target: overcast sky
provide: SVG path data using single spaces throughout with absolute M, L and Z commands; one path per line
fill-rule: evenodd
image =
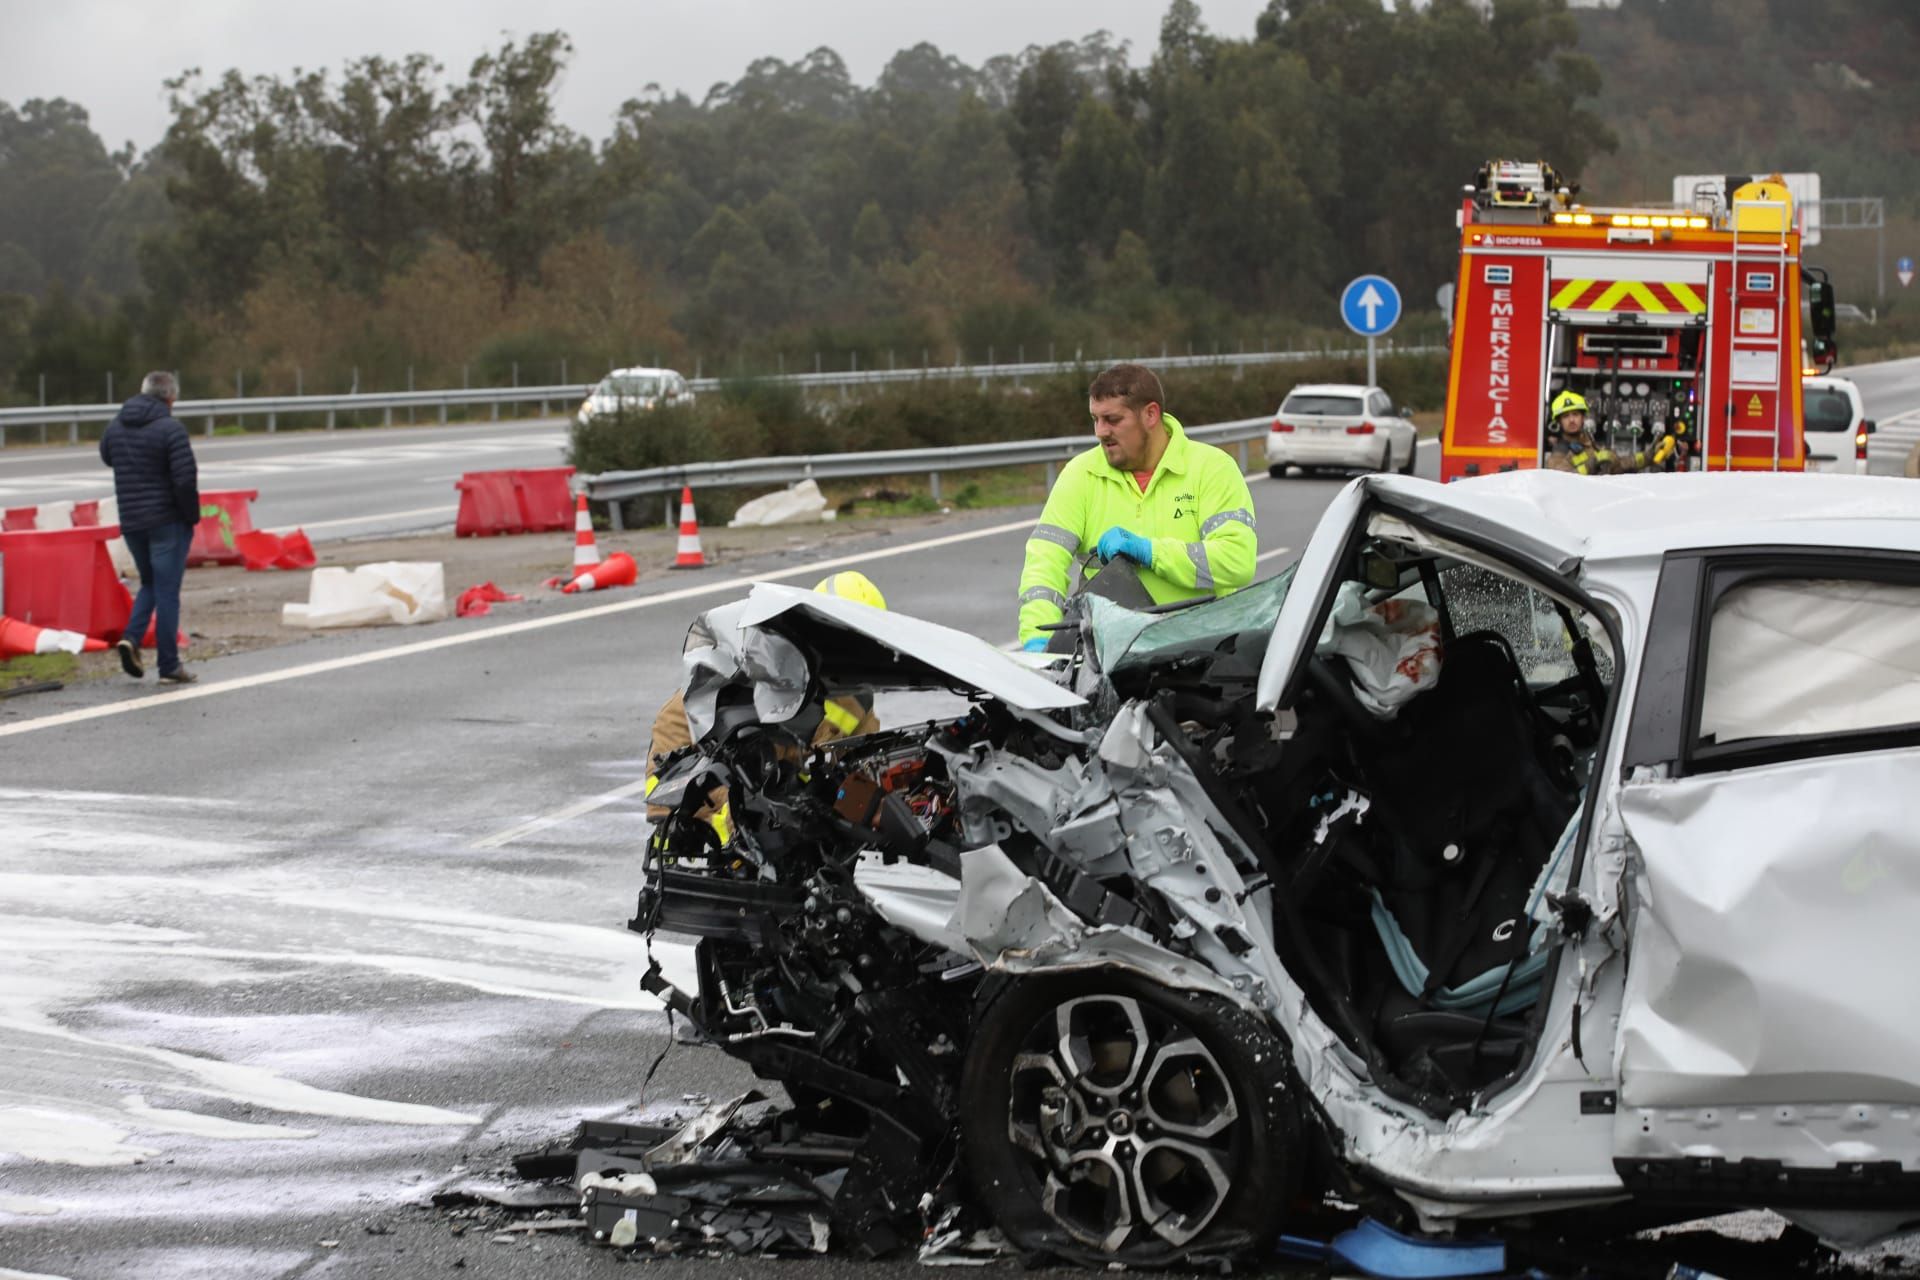
M 1155 42 L 1167 0 L 767 0 L 240 0 L 63 0 L 0 0 L 0 100 L 16 106 L 33 97 L 64 97 L 84 105 L 110 149 L 130 140 L 144 150 L 159 140 L 168 122 L 162 81 L 186 69 L 284 75 L 297 67 L 336 69 L 354 57 L 428 52 L 460 79 L 475 56 L 511 35 L 558 28 L 572 36 L 576 52 L 558 99 L 566 123 L 597 140 L 606 137 L 618 106 L 653 82 L 699 99 L 714 82 L 736 79 L 753 58 L 770 55 L 791 61 L 824 44 L 840 52 L 857 84 L 869 85 L 893 52 L 926 40 L 976 66 L 995 55 L 1105 30 L 1132 43 L 1134 61 L 1144 61 Z M 1223 35 L 1249 36 L 1265 0 L 1199 0 L 1209 28 Z

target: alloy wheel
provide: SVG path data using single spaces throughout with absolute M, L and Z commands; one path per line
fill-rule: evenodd
M 1244 1155 L 1240 1108 L 1231 1079 L 1207 1045 L 1181 1020 L 1123 994 L 1097 994 L 1066 1000 L 1035 1023 L 1012 1062 L 1007 1135 L 1041 1183 L 1041 1209 L 1076 1240 L 1109 1253 L 1146 1239 L 1181 1248 L 1203 1233 L 1226 1201 Z

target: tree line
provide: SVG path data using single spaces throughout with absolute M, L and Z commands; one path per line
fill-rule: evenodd
M 1251 34 L 1207 30 L 1193 0 L 1173 0 L 1143 56 L 1101 33 L 972 65 L 925 44 L 899 52 L 868 87 L 827 47 L 792 62 L 764 57 L 699 100 L 644 87 L 619 111 L 609 134 L 594 140 L 556 115 L 554 97 L 574 51 L 560 32 L 508 42 L 476 59 L 462 78 L 425 55 L 363 58 L 338 69 L 252 77 L 187 71 L 167 82 L 172 124 L 147 155 L 108 151 L 78 104 L 0 104 L 0 395 L 98 399 L 102 372 L 177 366 L 194 393 L 579 379 L 612 365 L 658 360 L 714 373 L 807 366 L 819 350 L 839 361 L 1199 347 L 1294 339 L 1330 324 L 1331 294 L 1344 279 L 1379 270 L 1400 282 L 1415 310 L 1451 275 L 1459 186 L 1490 156 L 1542 157 L 1578 174 L 1625 138 L 1665 163 L 1707 163 L 1701 153 L 1737 135 L 1753 151 L 1752 121 L 1722 106 L 1661 132 L 1646 102 L 1616 106 L 1639 78 L 1638 45 L 1709 40 L 1716 24 L 1741 23 L 1728 48 L 1768 68 L 1812 40 L 1824 69 L 1774 80 L 1795 95 L 1838 96 L 1912 142 L 1911 80 L 1874 78 L 1913 20 L 1896 0 L 1625 0 L 1618 10 L 1570 11 L 1563 0 L 1272 0 Z M 1683 117 L 1705 86 L 1667 90 L 1657 108 Z

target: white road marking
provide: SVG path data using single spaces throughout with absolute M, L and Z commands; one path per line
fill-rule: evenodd
M 1282 546 L 1257 555 L 1255 562 L 1260 563 L 1287 554 L 1291 551 L 1290 547 Z
M 582 800 L 559 810 L 474 842 L 470 848 L 476 851 L 489 851 L 498 849 L 521 838 L 559 825 L 645 791 L 648 782 L 642 779 L 597 796 Z
M 757 582 L 805 577 L 893 556 L 929 550 L 1033 528 L 1032 516 L 1016 521 L 893 547 L 885 547 L 747 576 L 737 576 L 673 591 L 393 647 L 229 680 L 203 683 L 113 703 L 74 710 L 0 726 L 2 738 L 230 693 L 535 631 L 740 589 Z

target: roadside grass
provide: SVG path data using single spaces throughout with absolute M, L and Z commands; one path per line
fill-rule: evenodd
M 46 682 L 70 683 L 75 679 L 80 669 L 80 663 L 75 655 L 63 653 L 37 655 L 24 655 L 0 663 L 0 693 L 13 689 Z
M 928 476 L 882 477 L 824 487 L 823 492 L 840 520 L 937 514 L 945 510 L 969 510 L 1044 503 L 1047 495 L 1045 468 L 1036 466 L 941 473 L 941 497 L 935 499 Z

